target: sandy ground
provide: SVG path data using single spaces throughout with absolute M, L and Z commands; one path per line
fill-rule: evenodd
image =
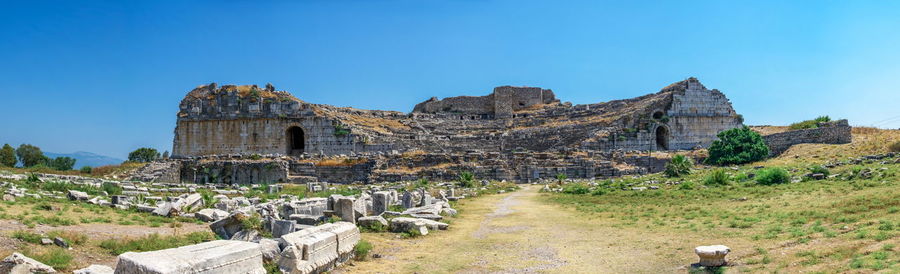
M 693 250 L 694 246 L 708 244 L 696 235 L 668 235 L 659 233 L 649 234 L 639 229 L 619 229 L 597 223 L 601 221 L 575 211 L 541 201 L 537 187 L 532 186 L 516 192 L 475 199 L 461 206 L 463 210 L 462 216 L 453 220 L 450 230 L 437 232 L 423 237 L 412 239 L 399 239 L 393 234 L 364 234 L 364 238 L 375 244 L 374 253 L 380 254 L 382 258 L 359 262 L 341 269 L 342 273 L 531 273 L 537 272 L 558 273 L 660 273 L 687 272 L 687 266 L 696 260 Z M 731 243 L 737 246 L 746 246 L 750 243 Z

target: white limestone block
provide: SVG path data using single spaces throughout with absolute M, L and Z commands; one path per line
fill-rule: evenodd
M 221 240 L 182 247 L 148 252 L 128 252 L 119 256 L 115 273 L 141 274 L 145 273 L 162 274 L 186 273 L 221 274 L 253 273 L 258 274 L 266 273 L 262 260 L 262 254 L 259 244 L 250 242 Z
M 695 248 L 695 252 L 700 258 L 699 264 L 702 266 L 714 267 L 723 266 L 727 264 L 725 257 L 730 251 L 729 247 L 722 245 L 714 245 L 710 246 L 699 246 Z

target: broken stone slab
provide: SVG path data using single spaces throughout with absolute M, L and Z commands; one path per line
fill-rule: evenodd
M 195 209 L 201 208 L 204 206 L 204 202 L 202 198 L 202 195 L 198 193 L 194 193 L 189 195 L 183 199 L 183 204 L 181 208 L 179 208 L 180 210 L 189 211 Z
M 288 219 L 296 221 L 297 224 L 310 225 L 314 225 L 318 223 L 321 218 L 320 217 L 322 216 L 316 216 L 305 214 L 293 214 L 288 217 Z
M 250 229 L 245 229 L 238 232 L 231 237 L 230 240 L 236 241 L 257 242 L 261 239 L 262 239 L 262 237 L 258 231 Z
M 281 258 L 278 262 L 280 270 L 284 273 L 318 273 L 329 270 L 338 264 L 352 257 L 354 247 L 360 239 L 359 229 L 350 222 L 336 222 L 303 230 L 282 236 L 279 240 L 285 246 L 281 254 Z
M 380 216 L 368 216 L 366 217 L 362 217 L 357 220 L 357 224 L 363 227 L 370 227 L 368 228 L 374 227 L 380 225 L 384 227 L 386 227 L 389 225 L 387 220 L 384 218 Z
M 372 210 L 374 215 L 378 215 L 388 210 L 390 199 L 390 192 L 386 191 L 377 191 L 372 196 L 373 202 L 373 206 Z
M 410 217 L 417 218 L 431 220 L 438 221 L 443 219 L 444 218 L 440 215 L 427 213 L 421 214 L 423 213 L 414 213 L 409 215 L 412 216 Z
M 273 262 L 277 262 L 280 258 L 281 249 L 278 241 L 272 239 L 264 238 L 257 242 L 260 246 L 263 258 L 264 261 Z
M 212 223 L 209 226 L 212 231 L 222 239 L 231 239 L 234 235 L 243 230 L 243 224 L 242 220 L 248 216 L 242 212 L 235 212 L 227 217 Z
M 69 248 L 69 244 L 62 238 L 60 237 L 56 237 L 53 239 L 53 243 L 58 246 L 64 248 Z
M 86 201 L 90 199 L 89 195 L 87 193 L 79 191 L 73 190 L 69 190 L 67 194 L 68 199 L 74 201 Z
M 41 244 L 44 245 L 50 245 L 54 244 L 53 240 L 48 238 L 42 238 L 41 240 Z
M 247 273 L 262 274 L 267 273 L 263 265 L 262 254 L 260 245 L 256 243 L 240 241 L 218 240 L 198 244 L 175 248 L 141 253 L 127 252 L 118 256 L 118 263 L 114 273 L 162 274 L 189 273 L 207 274 L 222 273 Z
M 79 269 L 74 271 L 73 274 L 112 274 L 114 273 L 114 269 L 108 266 L 102 265 L 89 265 L 91 266 L 85 268 Z
M 297 223 L 295 220 L 274 220 L 272 223 L 272 229 L 271 229 L 273 237 L 278 238 L 286 234 L 292 233 L 295 231 L 295 227 Z
M 229 216 L 229 213 L 225 211 L 217 209 L 207 208 L 208 209 L 203 209 L 194 214 L 195 218 L 202 221 L 207 222 L 212 222 L 220 220 L 225 218 Z
M 14 253 L 1 261 L 0 262 L 0 273 L 22 274 L 29 273 L 56 273 L 56 270 L 47 265 L 25 256 L 19 253 Z
M 454 216 L 458 214 L 457 210 L 456 210 L 452 208 L 444 208 L 441 210 L 441 214 L 443 215 L 450 216 Z
M 699 246 L 695 248 L 695 253 L 701 258 L 699 263 L 701 266 L 714 267 L 725 266 L 727 263 L 725 256 L 730 253 L 730 249 L 726 246 L 722 245 L 713 245 L 711 246 Z
M 168 217 L 173 215 L 177 215 L 178 211 L 178 210 L 173 203 L 169 202 L 164 202 L 164 203 L 160 205 L 155 209 L 152 212 L 153 215 Z
M 406 232 L 416 232 L 422 235 L 428 235 L 428 228 L 426 222 L 424 222 L 424 219 L 420 219 L 404 217 L 398 217 L 390 220 L 390 224 L 389 228 L 391 232 L 399 233 Z
M 432 220 L 424 219 L 420 220 L 423 221 L 428 228 L 432 230 L 445 230 L 449 228 L 449 224 Z

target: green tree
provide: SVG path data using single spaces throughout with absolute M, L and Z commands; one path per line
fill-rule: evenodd
M 62 171 L 71 170 L 75 164 L 76 160 L 72 158 L 68 157 L 58 157 L 49 161 L 48 164 L 51 168 Z
M 28 144 L 21 144 L 16 150 L 16 154 L 25 168 L 30 167 L 41 164 L 46 164 L 49 160 L 43 153 L 39 147 Z
M 5 144 L 0 151 L 0 166 L 10 167 L 14 167 L 17 162 L 16 156 L 16 152 L 14 148 L 8 144 Z
M 685 175 L 690 174 L 693 163 L 691 159 L 682 155 L 675 155 L 665 166 L 665 172 L 666 176 L 671 177 L 679 177 Z
M 128 154 L 128 161 L 141 163 L 150 162 L 154 161 L 160 158 L 160 153 L 156 149 L 150 148 L 140 148 Z
M 85 174 L 89 174 L 92 173 L 93 168 L 90 166 L 84 166 L 80 168 L 80 172 Z
M 759 134 L 745 126 L 741 128 L 736 128 L 720 132 L 717 136 L 720 140 L 715 140 L 708 149 L 709 155 L 705 163 L 719 165 L 741 164 L 758 161 L 766 158 L 769 153 L 769 149 Z
M 168 151 L 166 151 L 162 154 L 161 158 L 162 156 L 162 159 L 168 159 L 170 156 Z

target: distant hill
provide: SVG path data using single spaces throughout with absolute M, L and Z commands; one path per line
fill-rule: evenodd
M 78 151 L 80 152 L 68 153 L 59 153 L 45 152 L 44 154 L 48 157 L 52 158 L 59 157 L 70 157 L 76 159 L 76 161 L 74 169 L 78 169 L 84 166 L 98 167 L 99 166 L 119 164 L 123 162 L 124 160 L 116 158 L 110 157 L 88 152 Z

